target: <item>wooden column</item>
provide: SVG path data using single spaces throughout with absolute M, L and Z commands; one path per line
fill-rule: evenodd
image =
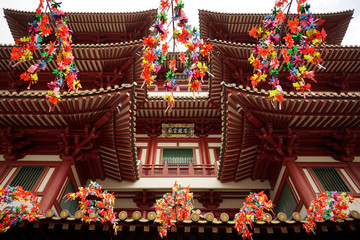
M 205 136 L 201 135 L 199 135 L 200 139 L 199 145 L 199 149 L 201 154 L 201 158 L 202 158 L 201 164 L 208 164 L 210 163 L 209 156 L 208 147 L 205 145 L 207 144 L 206 141 Z
M 309 207 L 311 202 L 315 196 L 315 192 L 309 182 L 305 175 L 301 170 L 293 161 L 290 161 L 286 163 L 286 167 L 289 175 L 293 184 L 296 189 L 297 193 L 298 193 L 300 198 L 303 202 L 306 208 L 308 208 Z
M 210 156 L 209 151 L 208 144 L 205 136 L 203 139 L 200 139 L 203 141 L 203 145 L 205 152 L 204 151 L 205 159 L 204 164 L 211 164 Z
M 155 134 L 151 134 L 150 137 L 150 141 L 148 146 L 147 157 L 145 161 L 145 164 L 155 164 L 156 150 L 156 136 Z
M 41 200 L 40 204 L 40 208 L 42 211 L 46 211 L 52 207 L 60 191 L 63 184 L 70 172 L 72 162 L 72 157 L 68 156 L 64 156 L 62 157 L 63 161 L 60 166 L 56 169 L 56 173 L 54 174 L 47 184 L 44 190 L 44 194 L 42 199 Z

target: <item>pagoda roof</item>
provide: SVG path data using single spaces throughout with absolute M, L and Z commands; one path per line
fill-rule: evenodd
M 282 162 L 284 158 L 298 156 L 331 156 L 340 159 L 349 155 L 360 156 L 360 151 L 355 149 L 354 144 L 360 143 L 356 136 L 360 133 L 360 92 L 337 93 L 333 92 L 305 92 L 305 98 L 302 93 L 284 93 L 285 99 L 280 108 L 277 103 L 273 103 L 268 97 L 268 92 L 264 90 L 260 91 L 247 87 L 223 84 L 222 112 L 223 116 L 222 145 L 220 161 L 219 177 L 221 181 L 237 181 L 248 178 L 264 180 L 272 177 L 268 172 L 270 162 L 274 163 L 271 168 L 274 172 L 275 165 Z M 355 141 L 348 145 L 344 143 L 346 138 Z M 347 153 L 345 148 L 352 149 Z M 263 171 L 258 166 L 262 167 Z
M 74 43 L 94 43 L 119 42 L 140 39 L 144 36 L 149 35 L 149 29 L 155 22 L 157 13 L 157 9 L 151 9 L 151 10 L 135 12 L 116 13 L 100 12 L 70 12 L 66 13 L 69 20 L 68 24 L 73 33 L 72 32 L 73 38 L 72 39 Z M 36 13 L 35 12 L 14 10 L 10 9 L 4 9 L 5 18 L 7 19 L 10 30 L 14 39 L 15 40 L 28 35 L 27 24 L 33 22 L 32 16 Z
M 359 79 L 360 73 L 360 46 L 355 46 L 326 45 L 327 54 L 324 49 L 320 49 L 322 53 L 323 62 L 320 63 L 326 68 L 319 69 L 313 64 L 309 63 L 305 64 L 308 70 L 315 70 L 315 78 L 317 83 L 312 84 L 312 89 L 315 91 L 360 91 L 360 83 Z M 251 86 L 250 78 L 253 74 L 253 69 L 248 60 L 254 48 L 254 44 L 248 44 L 232 42 L 228 42 L 219 40 L 212 40 L 208 41 L 213 45 L 213 51 L 211 65 L 211 72 L 214 76 L 211 80 L 211 99 L 216 103 L 220 103 L 221 83 L 223 81 L 230 83 L 242 84 L 244 86 Z M 282 62 L 279 67 L 280 71 L 279 79 L 287 79 L 289 72 L 283 70 Z M 286 80 L 282 83 L 285 90 L 293 88 L 290 82 Z M 265 88 L 269 88 L 269 85 L 261 83 L 258 87 Z M 278 52 L 279 56 L 282 53 Z
M 105 89 L 65 93 L 61 94 L 61 100 L 50 113 L 50 103 L 45 97 L 47 91 L 27 91 L 18 93 L 5 91 L 0 91 L 0 133 L 2 137 L 10 136 L 14 138 L 19 134 L 27 139 L 28 144 L 40 144 L 45 149 L 34 149 L 27 154 L 37 154 L 37 151 L 45 150 L 50 143 L 53 153 L 68 156 L 73 156 L 75 160 L 81 156 L 82 147 L 86 148 L 86 152 L 93 150 L 99 154 L 103 171 L 94 177 L 98 178 L 108 177 L 117 180 L 135 181 L 138 177 L 138 171 L 136 163 L 136 157 L 134 121 L 135 121 L 134 85 L 124 85 Z M 8 147 L 6 141 L 2 141 L 1 147 L 5 149 Z M 22 141 L 18 140 L 20 145 Z
M 159 118 L 167 117 L 173 119 L 178 119 L 182 117 L 195 118 L 216 118 L 220 117 L 219 109 L 214 106 L 208 98 L 198 97 L 195 99 L 192 97 L 191 99 L 183 97 L 177 97 L 175 103 L 172 114 L 168 114 L 164 111 L 166 108 L 168 103 L 159 97 L 160 98 L 152 98 L 146 102 L 142 108 L 138 112 L 138 118 L 144 117 Z
M 204 10 L 199 10 L 200 28 L 201 37 L 205 39 L 218 39 L 246 43 L 256 43 L 256 39 L 249 36 L 249 31 L 254 27 L 260 27 L 262 22 L 261 22 L 267 14 L 263 13 L 256 14 L 252 13 L 223 13 Z M 315 19 L 324 19 L 325 23 L 319 28 L 324 28 L 328 34 L 327 39 L 327 43 L 336 45 L 341 44 L 343 38 L 346 32 L 353 15 L 354 10 L 348 10 L 346 11 L 331 13 L 313 14 Z M 292 19 L 298 15 L 296 14 L 290 14 L 290 19 Z M 284 31 L 285 34 L 288 31 Z
M 75 63 L 79 70 L 79 78 L 84 89 L 89 89 L 105 87 L 125 83 L 132 83 L 135 78 L 139 78 L 142 70 L 139 62 L 140 58 L 139 54 L 143 46 L 141 40 L 127 42 L 104 44 L 73 44 L 72 49 L 75 59 Z M 42 57 L 40 49 L 34 52 L 34 60 L 24 62 L 14 67 L 8 66 L 10 62 L 10 53 L 14 45 L 4 45 L 0 47 L 0 83 L 1 89 L 10 89 L 7 87 L 13 83 L 24 84 L 19 78 L 20 74 L 28 69 L 32 64 L 36 64 L 38 60 Z M 34 89 L 41 90 L 47 89 L 46 82 L 53 78 L 52 69 L 56 69 L 56 62 L 52 61 L 48 63 L 47 70 L 39 72 L 39 82 L 31 87 Z M 11 76 L 9 79 L 9 73 Z

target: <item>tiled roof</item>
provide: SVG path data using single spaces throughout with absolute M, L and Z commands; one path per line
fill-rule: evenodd
M 268 98 L 268 92 L 264 90 L 259 90 L 241 86 L 229 85 L 223 83 L 222 102 L 222 118 L 223 122 L 221 155 L 220 162 L 219 177 L 221 181 L 237 181 L 251 177 L 255 180 L 254 168 L 262 143 L 260 129 L 266 129 L 270 126 L 276 130 L 283 130 L 292 129 L 293 133 L 298 136 L 304 134 L 308 134 L 307 131 L 316 131 L 350 129 L 357 131 L 360 125 L 360 92 L 337 93 L 333 92 L 321 92 L 305 93 L 306 98 L 300 93 L 284 93 L 285 101 L 280 105 Z M 307 150 L 305 146 L 303 150 L 299 148 L 299 153 L 303 153 Z M 309 137 L 302 137 L 301 140 L 303 144 Z
M 13 234 L 18 234 L 26 230 L 35 231 L 41 227 L 42 229 L 42 234 L 51 234 L 54 230 L 61 236 L 62 232 L 66 233 L 69 231 L 72 233 L 83 232 L 85 235 L 78 234 L 77 238 L 86 237 L 90 237 L 86 231 L 91 232 L 96 235 L 96 231 L 106 235 L 113 231 L 109 223 L 95 223 L 85 224 L 80 221 L 82 215 L 81 211 L 76 212 L 74 216 L 69 216 L 68 210 L 63 210 L 59 216 L 55 216 L 53 210 L 48 210 L 45 217 L 32 223 L 21 222 L 18 226 L 11 228 L 4 236 L 9 236 Z M 216 219 L 211 213 L 205 213 L 197 212 L 192 214 L 190 220 L 181 221 L 169 229 L 167 238 L 172 239 L 174 232 L 177 237 L 181 234 L 193 234 L 201 236 L 204 234 L 211 234 L 212 239 L 220 239 L 224 237 L 231 239 L 239 237 L 234 227 L 234 221 L 229 220 L 229 216 L 225 213 L 221 214 L 220 219 Z M 276 239 L 280 236 L 284 237 L 301 238 L 313 236 L 306 233 L 302 226 L 303 221 L 299 213 L 295 212 L 289 218 L 283 213 L 279 213 L 274 221 L 269 213 L 270 220 L 268 223 L 265 221 L 256 221 L 252 227 L 255 238 L 262 236 L 268 239 Z M 155 212 L 149 212 L 146 218 L 141 218 L 141 213 L 138 211 L 133 212 L 130 219 L 126 211 L 121 211 L 116 220 L 118 224 L 118 235 L 125 239 L 131 239 L 131 232 L 139 234 L 145 233 L 154 235 L 158 235 L 158 223 Z M 318 226 L 316 230 L 317 235 L 317 239 L 329 239 L 327 237 L 340 234 L 345 236 L 358 233 L 360 226 L 359 213 L 353 210 L 350 217 L 346 218 L 344 222 L 336 223 L 328 221 L 322 222 L 317 222 Z M 69 237 L 76 237 L 70 233 Z
M 45 97 L 47 91 L 28 91 L 17 93 L 16 92 L 0 91 L 0 125 L 5 129 L 11 127 L 15 129 L 35 129 L 45 129 L 52 130 L 68 128 L 82 130 L 86 125 L 90 125 L 96 128 L 95 132 L 98 136 L 97 143 L 100 151 L 99 154 L 102 163 L 105 176 L 118 180 L 122 180 L 135 181 L 138 177 L 138 171 L 136 163 L 135 132 L 135 114 L 136 108 L 134 96 L 134 88 L 137 84 L 129 85 L 123 85 L 118 87 L 88 91 L 84 91 L 65 93 L 61 95 L 62 99 L 56 106 L 53 111 L 49 112 L 50 106 L 48 101 Z
M 200 31 L 202 38 L 219 39 L 227 40 L 246 43 L 253 43 L 257 40 L 249 36 L 248 32 L 254 27 L 258 27 L 262 25 L 262 21 L 267 14 L 263 13 L 258 14 L 250 13 L 223 13 L 204 10 L 199 10 L 200 26 Z M 324 19 L 325 23 L 319 28 L 324 28 L 328 33 L 327 42 L 329 44 L 340 44 L 345 34 L 353 14 L 354 10 L 341 11 L 343 12 L 327 13 L 313 14 L 315 19 Z M 290 14 L 290 19 L 294 18 L 296 14 Z
M 67 12 L 66 14 L 69 20 L 69 27 L 73 33 L 73 40 L 75 43 L 88 42 L 117 42 L 140 39 L 149 34 L 149 29 L 154 23 L 156 19 L 157 9 L 152 9 L 152 10 L 124 13 L 78 12 Z M 33 18 L 34 12 L 24 11 L 20 11 L 9 9 L 4 9 L 4 14 L 9 26 L 14 39 L 14 41 L 24 36 L 28 35 L 28 31 L 26 27 L 29 22 L 33 22 Z

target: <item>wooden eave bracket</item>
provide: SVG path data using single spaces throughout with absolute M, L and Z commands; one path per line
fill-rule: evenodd
M 0 130 L 0 139 L 2 139 L 2 146 L 5 150 L 6 154 L 4 154 L 4 159 L 7 160 L 14 161 L 20 158 L 24 157 L 24 152 L 23 154 L 24 149 L 32 143 L 31 139 L 29 139 L 26 135 L 24 131 L 17 132 L 16 133 L 12 127 L 7 127 L 6 129 Z
M 288 128 L 288 134 L 285 139 L 283 136 L 277 134 L 273 134 L 273 129 L 269 124 L 268 128 L 268 132 L 264 127 L 259 130 L 262 132 L 256 132 L 256 136 L 263 141 L 263 147 L 265 151 L 262 152 L 262 155 L 267 156 L 266 152 L 273 152 L 273 156 L 272 159 L 276 162 L 282 161 L 283 166 L 287 161 L 296 159 L 296 156 L 293 156 L 297 146 L 295 142 L 297 138 L 297 134 L 293 134 L 292 128 Z M 261 149 L 257 150 L 257 151 L 261 152 Z
M 345 162 L 350 162 L 354 160 L 354 154 L 356 146 L 356 140 L 358 139 L 358 135 L 351 130 L 352 129 L 346 128 L 344 134 L 338 134 L 336 133 L 332 134 L 331 139 L 325 142 L 326 146 L 327 146 L 334 150 L 336 153 L 333 157 L 338 160 Z

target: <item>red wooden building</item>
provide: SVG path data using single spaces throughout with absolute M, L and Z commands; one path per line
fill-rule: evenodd
M 169 238 L 237 239 L 238 235 L 233 228 L 233 217 L 242 205 L 249 191 L 265 191 L 276 203 L 276 212 L 270 224 L 259 221 L 254 228 L 254 239 L 288 238 L 301 239 L 314 236 L 305 233 L 300 222 L 305 216 L 305 210 L 316 193 L 326 190 L 349 192 L 360 199 L 360 120 L 360 47 L 340 45 L 354 11 L 316 15 L 326 20 L 324 27 L 328 33 L 328 53 L 324 58 L 324 68 L 316 72 L 317 83 L 313 85 L 313 94 L 306 94 L 306 99 L 286 86 L 286 99 L 281 109 L 271 104 L 267 94 L 268 86 L 263 85 L 258 89 L 251 89 L 249 79 L 253 71 L 247 60 L 255 43 L 248 35 L 248 31 L 264 17 L 260 14 L 226 14 L 199 10 L 201 36 L 213 45 L 213 56 L 210 64 L 213 77 L 206 78 L 199 95 L 196 99 L 187 91 L 186 82 L 181 82 L 175 92 L 177 99 L 173 112 L 165 112 L 167 104 L 162 98 L 164 89 L 161 82 L 166 72 L 159 74 L 160 84 L 141 90 L 141 52 L 143 48 L 140 38 L 149 34 L 149 28 L 155 22 L 157 10 L 133 13 L 68 13 L 69 25 L 73 32 L 73 50 L 83 88 L 79 93 L 62 93 L 62 100 L 52 112 L 48 111 L 50 106 L 45 97 L 48 82 L 53 78 L 51 71 L 39 73 L 39 82 L 28 91 L 18 76 L 33 63 L 25 63 L 14 68 L 8 67 L 12 45 L 0 45 L 0 186 L 21 185 L 37 194 L 41 199 L 41 210 L 47 211 L 47 217 L 34 223 L 22 223 L 1 237 L 21 237 L 25 239 L 71 238 L 110 239 L 130 238 L 157 239 L 154 204 L 177 181 L 183 185 L 189 185 L 194 193 L 196 213 L 170 230 Z M 87 184 L 91 180 L 95 180 L 116 197 L 115 207 L 119 215 L 119 236 L 112 236 L 112 226 L 99 224 L 84 225 L 78 219 L 75 203 L 64 199 L 65 194 Z M 360 229 L 359 204 L 353 204 L 352 215 L 343 223 L 320 223 L 318 236 L 322 238 L 348 236 L 355 237 Z M 27 33 L 26 26 L 34 13 L 5 9 L 5 16 L 15 40 Z M 169 53 L 168 59 L 174 59 L 178 53 Z M 179 72 L 185 67 L 178 63 Z M 37 52 L 34 58 L 39 58 L 41 53 Z

